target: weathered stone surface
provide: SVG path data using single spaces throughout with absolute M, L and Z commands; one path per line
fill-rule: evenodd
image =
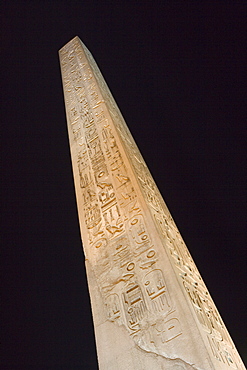
M 79 38 L 75 37 L 59 51 L 60 57 L 72 161 L 78 209 L 94 322 L 99 364 L 100 370 L 155 369 L 197 370 L 222 369 L 245 369 L 242 362 L 206 287 L 137 147 L 111 94 L 91 54 L 82 43 Z

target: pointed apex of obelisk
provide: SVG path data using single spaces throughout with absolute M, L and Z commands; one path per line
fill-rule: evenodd
M 59 49 L 59 53 L 61 50 L 67 49 L 66 48 L 74 43 L 78 43 L 79 42 L 83 45 L 82 41 L 81 40 L 78 36 L 76 36 L 74 37 Z
M 59 53 L 67 49 L 73 45 L 78 44 L 76 45 L 80 44 L 80 46 L 81 46 L 83 50 L 85 50 L 89 53 L 91 54 L 87 47 L 86 46 L 78 36 L 76 36 L 69 41 L 62 47 L 59 49 Z

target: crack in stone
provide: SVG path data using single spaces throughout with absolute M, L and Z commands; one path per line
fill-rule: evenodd
M 141 347 L 137 344 L 136 343 L 136 348 L 150 355 L 150 354 L 158 358 L 162 358 L 162 362 L 164 359 L 167 363 L 166 366 L 170 361 L 170 364 L 174 370 L 205 370 L 195 366 L 194 364 L 190 363 L 187 362 L 178 357 L 176 358 L 170 358 L 167 356 L 153 352 L 154 351 L 148 351 L 148 350 Z M 174 369 L 174 365 L 176 366 Z M 165 366 L 164 369 L 165 370 L 166 370 Z

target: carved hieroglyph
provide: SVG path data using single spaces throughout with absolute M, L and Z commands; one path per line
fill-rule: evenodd
M 79 38 L 75 37 L 59 51 L 60 58 L 73 169 L 78 209 L 93 315 L 99 364 L 100 370 L 153 369 L 199 370 L 220 369 L 245 369 L 242 362 L 206 287 L 176 226 L 135 143 L 113 98 L 91 54 L 82 43 Z

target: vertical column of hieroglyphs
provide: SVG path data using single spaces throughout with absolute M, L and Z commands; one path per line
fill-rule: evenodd
M 136 336 L 140 330 L 140 323 L 147 315 L 147 310 L 160 313 L 164 316 L 170 312 L 174 311 L 166 288 L 162 271 L 155 266 L 157 261 L 155 249 L 148 232 L 142 209 L 121 152 L 116 139 L 113 134 L 110 123 L 105 116 L 106 107 L 79 42 L 76 38 L 73 44 L 61 51 L 61 61 L 65 91 L 65 96 L 71 136 L 74 143 L 74 154 L 76 153 L 81 195 L 83 206 L 83 219 L 85 226 L 82 237 L 87 258 L 92 262 L 99 286 L 104 298 L 108 319 L 112 321 L 120 321 L 126 325 L 131 336 Z M 166 337 L 167 342 L 180 335 L 181 331 L 178 319 L 170 317 L 170 322 L 164 323 L 165 327 L 171 325 L 171 330 L 160 334 Z M 138 265 L 138 277 L 135 271 Z
M 159 261 L 155 243 L 151 236 L 152 225 L 147 221 L 143 207 L 143 199 L 146 203 L 163 244 L 180 282 L 180 286 L 193 310 L 198 326 L 203 334 L 206 345 L 211 352 L 210 356 L 218 361 L 220 368 L 228 368 L 243 369 L 243 365 L 196 267 L 176 227 L 112 97 L 91 55 L 76 37 L 60 50 L 60 56 L 72 156 L 84 250 L 92 266 L 102 298 L 107 319 L 119 325 L 123 325 L 138 345 L 148 350 L 171 358 L 168 352 L 177 345 L 183 346 L 183 332 L 180 318 L 165 281 L 164 270 Z

